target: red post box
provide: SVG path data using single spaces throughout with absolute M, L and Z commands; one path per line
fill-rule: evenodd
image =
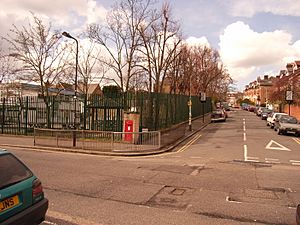
M 130 132 L 132 133 L 133 131 L 133 120 L 125 120 L 125 123 L 124 132 Z M 133 134 L 132 134 L 126 133 L 124 137 L 125 142 L 126 141 L 130 141 L 128 142 L 132 141 L 133 137 Z

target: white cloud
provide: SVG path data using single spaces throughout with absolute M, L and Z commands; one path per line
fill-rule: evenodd
M 205 46 L 210 48 L 210 44 L 206 37 L 202 36 L 204 37 L 198 38 L 194 37 L 190 37 L 186 39 L 186 43 L 189 45 L 194 46 Z
M 297 4 L 297 0 L 243 0 L 235 1 L 237 0 L 230 0 L 232 1 L 228 4 L 231 5 L 230 12 L 231 15 L 236 16 L 251 17 L 257 13 L 263 12 L 266 13 L 272 13 L 276 15 L 277 15 L 300 16 L 300 6 L 299 1 Z
M 285 31 L 278 30 L 271 32 L 267 32 L 259 33 L 254 31 L 245 23 L 239 21 L 229 25 L 225 28 L 224 32 L 220 37 L 220 55 L 222 60 L 227 67 L 232 77 L 237 80 L 248 77 L 255 72 L 262 72 L 264 68 L 274 68 L 273 71 L 279 72 L 280 69 L 284 69 L 286 63 L 300 58 L 300 40 L 291 45 L 292 35 Z M 259 75 L 255 74 L 254 79 Z
M 8 31 L 12 24 L 24 24 L 26 18 L 30 17 L 30 12 L 32 12 L 44 20 L 51 22 L 54 28 L 58 29 L 63 28 L 68 28 L 70 32 L 78 30 L 81 28 L 85 29 L 86 25 L 89 23 L 93 23 L 95 22 L 100 23 L 104 21 L 106 17 L 107 10 L 95 0 L 75 0 L 53 1 L 50 2 L 46 0 L 1 0 L 0 19 L 0 24 L 1 28 L 0 35 L 5 35 Z

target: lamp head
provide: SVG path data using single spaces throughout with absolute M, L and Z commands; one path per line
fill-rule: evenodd
M 68 38 L 72 38 L 72 37 L 69 33 L 64 31 L 62 34 L 64 36 Z

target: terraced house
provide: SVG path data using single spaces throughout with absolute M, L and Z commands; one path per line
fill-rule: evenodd
M 257 105 L 265 105 L 278 111 L 283 112 L 289 113 L 295 116 L 300 120 L 300 61 L 295 61 L 287 64 L 285 70 L 281 70 L 277 76 L 272 76 L 264 75 L 263 79 L 259 78 L 247 85 L 244 91 L 244 99 L 248 99 L 253 102 Z M 292 94 L 288 99 L 286 95 L 288 92 Z M 290 102 L 289 100 L 291 96 L 292 100 Z

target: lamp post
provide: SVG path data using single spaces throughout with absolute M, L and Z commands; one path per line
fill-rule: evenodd
M 77 80 L 78 74 L 78 40 L 72 36 L 67 32 L 64 31 L 62 34 L 64 36 L 71 39 L 75 40 L 76 44 L 76 55 L 75 72 L 75 78 L 74 97 L 75 101 L 74 112 L 74 129 L 76 130 L 77 125 L 76 120 L 76 114 L 77 96 L 77 88 L 78 84 Z M 73 147 L 77 146 L 76 145 L 76 131 L 74 131 L 73 134 Z
M 189 76 L 189 99 L 188 103 L 189 113 L 188 123 L 189 127 L 189 131 L 192 131 L 192 106 L 191 91 L 191 73 Z

